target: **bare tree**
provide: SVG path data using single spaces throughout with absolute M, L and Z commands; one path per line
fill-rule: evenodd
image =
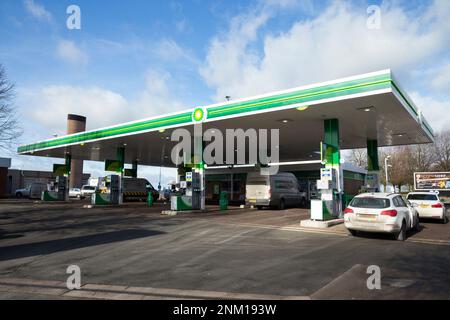
M 389 163 L 392 166 L 388 168 L 389 182 L 396 186 L 400 189 L 401 185 L 411 184 L 412 178 L 411 169 L 408 165 L 408 162 L 411 156 L 411 152 L 410 148 L 406 147 L 396 147 L 391 154 L 391 157 Z
M 14 97 L 14 85 L 10 83 L 6 75 L 4 67 L 0 63 L 0 148 L 7 149 L 15 139 L 17 139 L 22 133 L 17 120 L 15 110 L 12 104 L 12 101 Z
M 450 130 L 447 130 L 440 133 L 436 136 L 435 140 L 435 144 L 434 151 L 436 155 L 436 162 L 434 170 L 439 171 L 450 171 Z
M 348 158 L 349 162 L 357 166 L 362 168 L 366 168 L 367 166 L 367 153 L 366 149 L 353 149 L 348 156 Z

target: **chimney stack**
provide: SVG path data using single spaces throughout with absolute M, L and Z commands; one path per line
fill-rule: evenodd
M 69 186 L 71 188 L 81 188 L 82 186 L 83 164 L 83 160 L 76 159 L 72 159 L 71 162 L 71 170 L 70 168 L 71 173 L 70 177 Z M 71 134 L 84 131 L 86 130 L 86 117 L 78 115 L 72 114 L 68 114 L 67 121 L 67 134 Z

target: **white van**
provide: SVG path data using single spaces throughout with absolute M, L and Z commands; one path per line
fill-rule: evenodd
M 21 189 L 17 189 L 15 192 L 15 196 L 18 198 L 27 197 L 31 199 L 40 199 L 43 191 L 48 189 L 48 187 L 46 183 L 40 182 L 33 182 L 31 185 L 26 188 Z
M 259 172 L 252 173 L 247 174 L 246 189 L 246 205 L 252 205 L 260 210 L 263 207 L 276 207 L 281 210 L 288 207 L 306 206 L 307 196 L 306 192 L 300 191 L 297 179 L 293 173 L 281 172 L 275 175 L 270 176 L 260 175 Z

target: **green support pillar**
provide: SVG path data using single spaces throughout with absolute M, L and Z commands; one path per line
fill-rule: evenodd
M 121 165 L 123 171 L 125 160 L 125 149 L 124 147 L 121 147 L 117 148 L 117 154 L 116 158 L 121 164 Z
M 324 194 L 322 194 L 323 208 L 323 216 L 325 220 L 341 216 L 342 212 L 343 179 L 343 173 L 340 161 L 340 150 L 339 127 L 339 123 L 338 119 L 328 119 L 324 121 L 324 142 L 326 145 L 326 163 L 324 167 L 334 169 L 336 176 L 336 189 L 329 191 L 324 190 L 323 192 L 328 194 L 332 192 L 332 198 L 324 198 Z
M 378 147 L 377 140 L 367 140 L 367 151 L 368 159 L 367 157 L 368 167 L 368 171 L 378 171 L 380 170 L 379 166 L 378 153 Z
M 380 187 L 379 186 L 379 172 L 380 168 L 379 166 L 378 149 L 378 145 L 377 140 L 373 140 L 367 139 L 367 170 L 368 170 L 363 188 L 367 188 L 367 191 L 379 191 Z
M 124 174 L 125 154 L 125 149 L 124 147 L 120 147 L 118 148 L 117 149 L 117 161 L 119 161 L 121 167 L 120 174 L 119 197 L 119 204 L 122 204 L 123 202 L 123 178 Z
M 70 185 L 71 173 L 71 155 L 68 153 L 66 153 L 65 156 L 65 163 L 67 175 L 66 189 L 67 195 L 67 200 L 69 199 L 68 190 Z
M 68 153 L 66 153 L 65 156 L 65 166 L 67 167 L 67 171 L 70 175 L 71 161 L 71 155 Z
M 133 178 L 137 178 L 137 173 L 138 161 L 134 160 L 136 161 L 133 161 L 132 166 L 132 176 Z
M 339 124 L 338 119 L 330 119 L 324 121 L 324 143 L 328 145 L 327 152 L 327 166 L 338 166 L 340 163 L 340 159 L 339 136 Z

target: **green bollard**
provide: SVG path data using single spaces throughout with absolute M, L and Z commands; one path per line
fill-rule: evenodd
M 151 192 L 148 193 L 147 202 L 148 206 L 153 206 L 153 196 Z
M 228 208 L 228 196 L 227 192 L 220 192 L 219 201 L 220 210 L 227 210 Z

